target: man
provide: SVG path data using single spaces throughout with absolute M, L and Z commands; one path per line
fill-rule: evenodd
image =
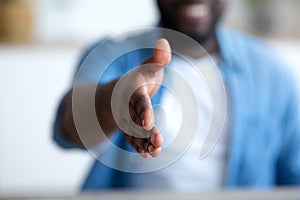
M 194 190 L 207 190 L 225 187 L 269 187 L 286 184 L 300 184 L 300 150 L 298 146 L 300 141 L 299 110 L 299 101 L 295 85 L 286 69 L 264 44 L 251 37 L 234 32 L 218 26 L 218 22 L 226 4 L 225 0 L 156 0 L 162 17 L 159 26 L 178 31 L 189 36 L 203 46 L 219 65 L 228 92 L 230 120 L 229 128 L 208 157 L 200 162 L 195 156 L 193 147 L 177 161 L 170 166 L 150 173 L 133 174 L 113 169 L 96 160 L 82 189 L 134 188 Z M 135 45 L 145 39 L 145 35 L 139 35 L 121 42 L 109 41 L 104 52 L 98 52 L 96 46 L 85 55 L 81 64 L 88 65 L 88 69 L 77 72 L 80 80 L 64 98 L 59 108 L 54 128 L 54 139 L 64 148 L 75 148 L 92 147 L 107 142 L 107 137 L 102 137 L 89 126 L 90 116 L 84 109 L 78 112 L 85 117 L 84 128 L 84 136 L 80 135 L 73 117 L 76 113 L 72 109 L 72 93 L 80 94 L 78 102 L 84 102 L 88 92 L 95 88 L 90 85 L 96 84 L 95 106 L 98 119 L 104 133 L 119 147 L 128 150 L 132 147 L 145 158 L 154 157 L 159 158 L 165 135 L 154 124 L 154 117 L 152 103 L 163 102 L 168 106 L 170 98 L 161 91 L 160 85 L 164 78 L 164 68 L 169 64 L 184 70 L 171 52 L 168 40 L 162 39 L 157 40 L 153 53 L 148 51 L 134 51 L 123 56 L 111 65 L 116 67 L 109 68 L 100 81 L 96 71 L 106 66 L 101 66 L 106 58 L 126 45 Z M 111 104 L 114 88 L 119 82 L 126 88 L 136 88 L 129 101 L 128 105 L 131 117 L 137 125 L 143 128 L 147 137 L 139 137 L 130 131 L 119 131 L 119 127 L 115 120 Z M 116 154 L 110 149 L 103 152 L 105 158 L 118 162 L 120 166 L 131 162 Z M 191 57 L 198 62 L 208 66 L 203 55 L 193 55 L 194 50 L 191 46 Z M 92 51 L 93 56 L 88 63 L 84 62 Z M 130 122 L 124 118 L 125 124 Z M 134 68 L 141 64 L 147 65 Z

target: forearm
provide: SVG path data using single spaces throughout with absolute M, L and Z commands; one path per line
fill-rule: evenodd
M 90 129 L 89 120 L 86 120 L 84 127 L 86 127 L 86 131 L 81 131 L 79 135 L 74 122 L 72 106 L 72 95 L 74 88 L 66 95 L 62 111 L 61 128 L 66 136 L 68 138 L 77 145 L 91 147 L 101 143 L 105 141 L 109 137 L 118 129 L 113 119 L 111 108 L 111 96 L 112 92 L 117 80 L 112 81 L 112 82 L 102 85 L 97 86 L 97 89 L 95 97 L 95 107 L 98 121 L 105 135 L 98 132 Z M 80 94 L 79 98 L 81 98 L 79 102 L 82 102 L 82 107 L 80 104 L 77 108 L 81 114 L 87 118 L 90 117 L 86 114 L 85 105 L 84 107 L 86 95 L 92 90 L 96 87 L 93 85 L 81 85 L 76 87 L 77 94 Z

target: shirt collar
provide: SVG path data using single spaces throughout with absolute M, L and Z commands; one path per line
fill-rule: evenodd
M 232 69 L 233 70 L 237 70 L 237 66 L 239 66 L 237 63 L 238 60 L 240 60 L 238 52 L 236 48 L 235 41 L 235 39 L 233 35 L 233 31 L 221 25 L 220 25 L 216 27 L 216 35 L 220 50 L 221 60 L 222 58 L 222 63 L 223 67 Z M 157 25 L 159 27 L 163 27 L 163 21 L 162 23 L 161 19 Z
M 244 48 L 248 41 L 242 37 L 239 33 L 223 26 L 218 26 L 216 30 L 216 33 L 220 51 L 220 53 L 222 61 L 222 67 L 230 69 L 230 71 L 240 72 L 241 70 L 240 66 L 244 66 L 247 55 L 245 55 L 245 53 Z
M 234 39 L 232 35 L 232 32 L 226 28 L 222 26 L 218 26 L 216 30 L 216 33 L 220 51 L 220 55 L 221 55 L 224 66 L 232 69 L 236 69 L 238 65 L 235 63 L 237 63 L 237 59 L 236 59 L 238 52 L 234 45 L 235 43 Z

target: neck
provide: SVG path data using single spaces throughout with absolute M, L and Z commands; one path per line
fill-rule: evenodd
M 213 33 L 214 34 L 209 35 L 204 41 L 203 39 L 201 40 L 197 39 L 197 37 L 191 37 L 194 39 L 207 51 L 207 53 L 211 54 L 213 53 L 217 53 L 219 50 L 217 39 L 215 34 L 215 30 Z

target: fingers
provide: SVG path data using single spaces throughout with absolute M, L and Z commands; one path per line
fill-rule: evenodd
M 151 135 L 152 136 L 148 138 L 144 138 L 138 137 L 133 136 L 133 133 L 129 134 L 124 133 L 125 139 L 131 144 L 133 148 L 145 158 L 149 158 L 150 156 L 155 157 L 156 157 L 160 154 L 161 148 L 163 141 L 162 135 L 156 127 L 152 127 L 151 129 L 145 132 L 144 135 Z M 135 124 L 141 126 L 142 123 L 140 118 L 139 118 L 136 110 L 130 103 L 129 108 L 130 114 L 132 119 Z M 134 133 L 138 135 L 143 135 L 144 134 L 138 133 L 140 134 Z M 135 129 L 131 130 L 134 131 L 134 130 Z
M 141 154 L 144 158 L 155 157 L 159 156 L 159 155 L 161 151 L 161 146 L 157 147 L 154 146 L 151 142 L 152 141 L 142 138 L 137 138 L 129 135 L 125 133 L 124 132 L 124 136 L 126 140 L 137 152 Z
M 135 110 L 137 115 L 140 116 L 141 124 L 142 127 L 146 130 L 150 130 L 153 128 L 154 124 L 154 120 L 153 109 L 152 107 L 150 98 L 149 98 L 145 96 L 140 96 L 134 98 L 133 106 Z
M 132 109 L 130 109 L 130 113 L 139 117 L 141 122 L 140 125 L 141 126 L 147 131 L 152 129 L 154 125 L 154 117 L 153 110 L 150 97 L 148 95 L 146 91 L 145 87 L 140 87 L 142 88 L 137 89 L 130 99 L 130 102 Z
M 145 158 L 147 158 L 151 157 L 149 153 L 145 150 L 145 147 L 147 143 L 147 140 L 143 138 L 137 138 L 129 135 L 125 133 L 124 132 L 124 136 L 127 142 L 139 153 Z
M 153 157 L 155 157 L 159 156 L 159 155 L 161 151 L 161 147 L 157 148 L 152 145 L 149 145 L 148 150 L 149 154 Z
M 158 130 L 154 127 L 158 133 L 155 134 L 150 137 L 150 141 L 152 145 L 156 148 L 160 148 L 163 144 L 163 138 L 160 132 L 158 132 Z
M 131 136 L 125 133 L 124 134 L 125 138 L 128 143 L 131 144 L 132 147 L 145 158 L 154 157 L 160 156 L 159 155 L 161 151 L 161 146 L 157 147 L 153 144 L 152 144 L 150 140 L 143 138 L 139 138 Z

